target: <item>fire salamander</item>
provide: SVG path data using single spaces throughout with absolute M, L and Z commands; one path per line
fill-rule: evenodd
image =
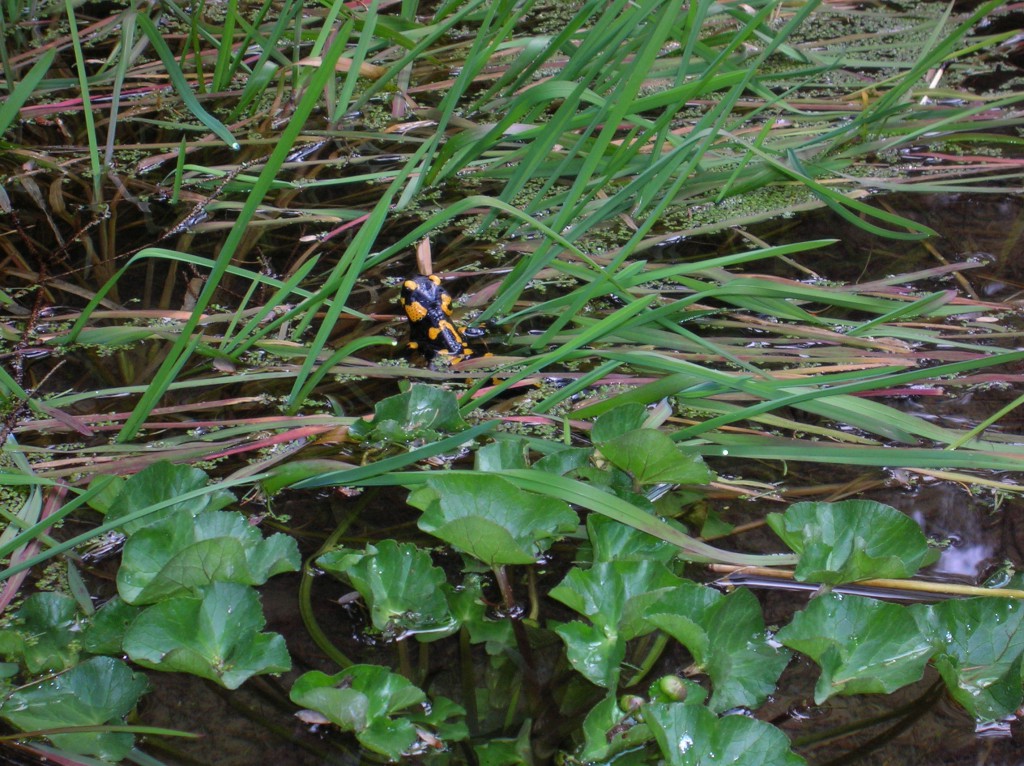
M 452 297 L 442 286 L 440 278 L 433 274 L 428 276 L 415 276 L 404 281 L 401 292 L 401 302 L 410 324 L 410 339 L 407 347 L 422 352 L 429 360 L 438 355 L 446 356 L 453 361 L 460 361 L 473 356 L 473 351 L 464 339 L 465 331 L 458 328 L 452 321 Z

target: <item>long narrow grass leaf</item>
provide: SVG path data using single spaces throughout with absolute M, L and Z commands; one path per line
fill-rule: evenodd
M 36 94 L 36 89 L 47 73 L 56 55 L 56 48 L 52 48 L 44 52 L 22 79 L 15 84 L 8 83 L 9 92 L 0 105 L 0 135 L 2 135 L 18 117 L 19 111 L 24 104 Z
M 228 129 L 199 103 L 176 60 L 153 21 L 146 14 L 139 14 L 138 21 L 140 27 L 158 54 L 176 91 L 190 112 L 205 126 L 227 144 L 230 149 L 238 150 L 241 146 Z

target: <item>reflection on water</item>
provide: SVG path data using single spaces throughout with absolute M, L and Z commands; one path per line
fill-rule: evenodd
M 1000 538 L 1000 530 L 991 523 L 996 519 L 989 512 L 983 498 L 973 498 L 958 485 L 942 482 L 919 488 L 914 494 L 914 502 L 910 508 L 903 499 L 900 508 L 917 522 L 928 538 L 947 542 L 939 560 L 929 568 L 928 575 L 937 579 L 955 579 L 972 584 L 979 584 L 1002 562 L 1000 551 L 1003 547 Z M 893 501 L 900 502 L 900 498 L 894 496 Z

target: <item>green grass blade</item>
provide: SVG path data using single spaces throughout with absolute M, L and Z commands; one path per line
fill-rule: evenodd
M 83 103 L 83 114 L 86 128 L 89 151 L 90 166 L 93 184 L 93 204 L 98 206 L 102 201 L 103 167 L 101 163 L 87 73 L 84 54 L 79 36 L 73 0 L 65 0 L 65 7 L 69 23 L 69 28 L 76 65 L 81 96 Z
M 0 104 L 0 135 L 5 133 L 18 117 L 21 107 L 36 94 L 36 89 L 45 76 L 53 62 L 56 54 L 56 48 L 51 48 L 43 53 L 39 59 L 22 79 L 15 84 L 8 82 L 8 95 Z
M 984 471 L 1024 471 L 1024 455 L 1003 453 L 996 451 L 951 451 L 928 448 L 852 445 L 834 445 L 817 440 L 789 440 L 778 437 L 744 437 L 732 435 L 716 434 L 708 437 L 712 444 L 690 444 L 688 448 L 705 457 L 727 457 L 732 460 L 743 459 L 824 463 L 835 465 L 847 465 L 933 469 L 957 468 Z
M 284 129 L 225 241 L 195 305 L 192 315 L 182 329 L 181 337 L 170 350 L 154 379 L 154 384 L 146 390 L 118 437 L 119 442 L 131 440 L 140 426 L 173 379 L 176 370 L 181 369 L 195 345 L 189 337 L 197 328 L 203 313 L 212 300 L 214 293 L 253 217 L 316 104 L 323 86 L 333 71 L 333 67 L 348 41 L 347 35 L 338 34 L 324 59 L 323 66 L 312 74 L 308 88 L 295 107 L 293 118 Z M 156 31 L 152 22 L 148 22 L 152 32 Z M 140 23 L 148 19 L 140 15 Z
M 138 24 L 158 54 L 176 91 L 190 112 L 204 125 L 234 150 L 240 149 L 240 145 L 228 129 L 199 103 L 176 60 L 153 21 L 146 14 L 138 14 Z

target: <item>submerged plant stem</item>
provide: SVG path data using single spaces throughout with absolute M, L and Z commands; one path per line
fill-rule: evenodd
M 669 636 L 663 632 L 659 632 L 653 642 L 646 651 L 644 658 L 638 667 L 634 675 L 626 682 L 625 686 L 629 688 L 641 683 L 651 669 L 661 656 L 668 644 Z
M 493 569 L 507 615 L 507 619 L 511 621 L 513 632 L 523 665 L 523 678 L 528 700 L 532 710 L 539 710 L 542 703 L 540 691 L 540 686 L 536 673 L 537 666 L 534 661 L 533 653 L 525 627 L 519 614 L 520 608 L 517 604 L 508 575 L 506 566 L 501 565 Z
M 354 504 L 317 551 L 307 559 L 303 566 L 298 595 L 300 614 L 307 631 L 319 648 L 323 651 L 342 669 L 354 664 L 345 654 L 338 649 L 321 628 L 315 614 L 311 599 L 314 563 L 318 557 L 336 546 L 371 498 L 376 496 L 376 492 L 367 492 Z

